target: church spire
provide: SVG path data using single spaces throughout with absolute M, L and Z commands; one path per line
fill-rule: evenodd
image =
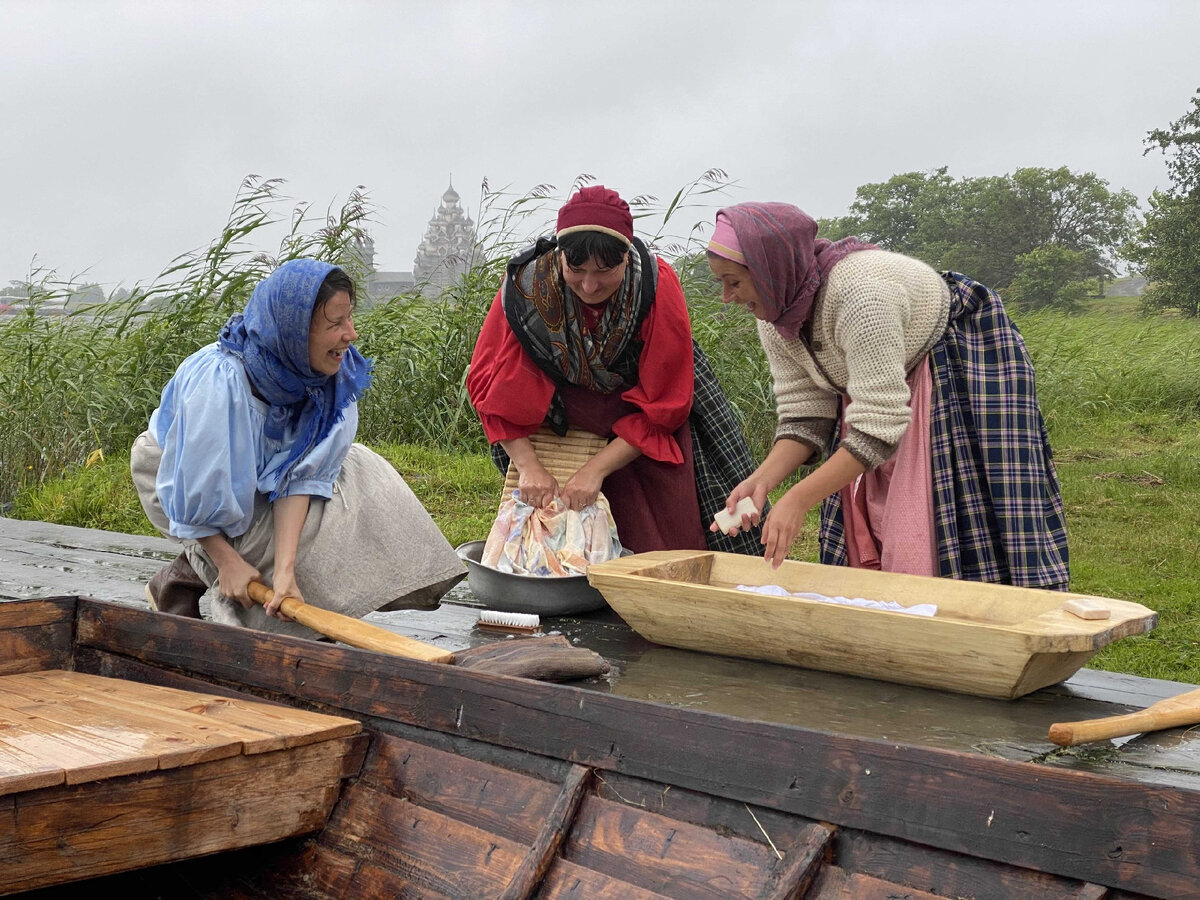
M 474 223 L 459 204 L 460 196 L 454 189 L 451 174 L 447 189 L 443 194 L 437 212 L 429 221 L 425 236 L 418 248 L 414 266 L 414 276 L 418 284 L 426 285 L 422 292 L 431 295 L 436 294 L 463 274 L 482 258 L 476 239 Z

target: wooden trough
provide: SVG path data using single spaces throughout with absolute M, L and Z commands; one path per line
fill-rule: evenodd
M 1152 630 L 1158 618 L 1152 610 L 1131 602 L 1048 591 L 785 561 L 777 571 L 759 557 L 708 551 L 659 551 L 628 556 L 589 568 L 588 579 L 618 614 L 643 637 L 658 644 L 991 697 L 1016 698 L 1069 677 L 1111 641 Z M 774 596 L 738 589 L 742 586 L 778 585 L 787 591 L 895 602 L 902 606 L 936 604 L 936 616 L 851 606 L 792 596 Z M 1071 599 L 1102 607 L 1107 618 L 1084 619 L 1063 607 Z

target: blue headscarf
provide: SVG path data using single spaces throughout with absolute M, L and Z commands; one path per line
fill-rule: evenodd
M 352 344 L 343 356 L 339 371 L 333 377 L 312 371 L 309 362 L 309 331 L 317 294 L 322 282 L 336 266 L 308 258 L 286 261 L 256 286 L 243 313 L 232 315 L 217 338 L 222 349 L 239 356 L 256 391 L 270 406 L 264 431 L 268 438 L 281 440 L 289 423 L 297 423 L 297 437 L 281 470 L 280 485 L 285 486 L 288 474 L 307 453 L 325 438 L 351 402 L 355 402 L 370 384 L 372 364 Z M 269 498 L 276 499 L 277 490 Z

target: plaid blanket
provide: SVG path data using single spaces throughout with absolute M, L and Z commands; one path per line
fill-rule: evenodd
M 948 330 L 929 353 L 933 385 L 931 400 L 931 447 L 935 519 L 940 575 L 958 579 L 1067 590 L 1069 577 L 1069 557 L 1060 488 L 1043 419 L 1037 401 L 1033 367 L 1018 328 L 1008 317 L 998 294 L 960 273 L 944 272 L 952 293 Z M 840 491 L 822 503 L 820 542 L 822 563 L 847 564 Z

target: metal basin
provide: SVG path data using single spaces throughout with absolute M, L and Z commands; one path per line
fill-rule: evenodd
M 480 561 L 486 541 L 469 541 L 458 546 L 456 552 L 466 565 L 468 585 L 472 593 L 490 609 L 499 611 L 529 613 L 550 617 L 593 611 L 607 606 L 602 594 L 589 584 L 586 575 L 560 576 L 536 576 L 505 573 L 483 565 Z

